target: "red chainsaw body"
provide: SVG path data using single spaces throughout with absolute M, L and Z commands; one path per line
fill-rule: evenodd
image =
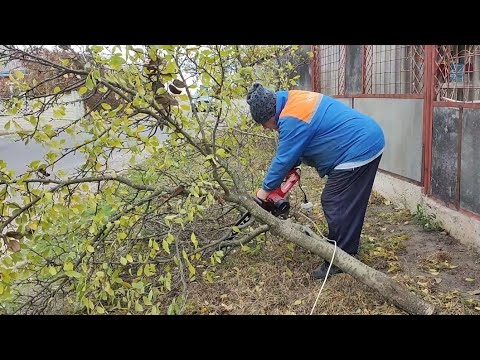
M 265 201 L 270 202 L 276 203 L 278 201 L 283 200 L 293 187 L 300 179 L 300 170 L 297 168 L 293 168 L 295 169 L 290 170 L 281 186 L 274 190 L 270 192 Z

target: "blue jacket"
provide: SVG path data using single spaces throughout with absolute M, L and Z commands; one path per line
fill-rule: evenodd
M 302 162 L 315 168 L 322 178 L 337 167 L 345 169 L 361 166 L 382 152 L 385 145 L 384 135 L 382 129 L 372 118 L 353 109 L 331 97 L 315 92 L 292 90 L 292 91 L 277 91 L 276 118 L 279 134 L 279 144 L 274 157 L 263 182 L 262 187 L 267 192 L 279 187 L 289 170 Z

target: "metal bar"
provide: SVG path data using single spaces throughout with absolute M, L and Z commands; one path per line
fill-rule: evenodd
M 429 199 L 433 200 L 436 203 L 442 205 L 450 209 L 455 210 L 464 215 L 472 219 L 476 220 L 480 220 L 480 214 L 475 213 L 469 210 L 464 209 L 462 208 L 458 209 L 452 204 L 448 203 L 434 195 L 429 195 Z
M 310 90 L 315 91 L 315 92 L 319 90 L 318 87 L 319 87 L 318 80 L 318 45 L 312 45 L 312 51 L 313 55 L 311 63 L 312 75 L 312 85 L 311 83 L 312 89 Z
M 432 153 L 432 137 L 433 115 L 433 104 L 435 60 L 435 45 L 425 45 L 425 64 L 424 87 L 425 89 L 424 94 L 425 96 L 423 110 L 423 142 L 422 165 L 423 170 L 422 175 L 422 182 L 424 189 L 424 193 L 428 195 L 430 194 L 430 190 Z
M 424 95 L 422 94 L 356 94 L 351 96 L 351 97 L 360 98 L 383 98 L 402 99 L 424 99 Z
M 467 108 L 480 109 L 480 103 L 457 102 L 441 101 L 434 101 L 433 104 L 434 107 L 443 107 L 462 108 Z
M 460 197 L 461 175 L 461 158 L 462 142 L 462 138 L 463 116 L 463 109 L 464 108 L 460 107 L 459 112 L 459 118 L 457 130 L 458 135 L 457 138 L 457 176 L 456 199 L 456 204 L 458 210 L 460 207 Z

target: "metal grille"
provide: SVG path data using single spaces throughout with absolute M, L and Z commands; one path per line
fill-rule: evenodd
M 363 57 L 364 55 L 363 66 L 363 93 L 367 93 L 371 92 L 372 86 L 372 66 L 373 60 L 372 62 L 373 54 L 373 46 L 371 45 L 364 45 L 364 52 Z
M 319 92 L 328 95 L 343 95 L 345 92 L 345 73 L 346 51 L 346 45 L 319 45 L 317 54 L 318 56 L 318 66 L 319 72 L 318 81 L 319 85 L 318 88 Z
M 434 81 L 435 85 L 435 100 L 440 101 L 479 102 L 480 102 L 480 45 L 437 45 L 435 48 L 435 60 L 434 69 L 435 77 Z
M 318 61 L 319 51 L 319 47 L 316 45 L 312 45 L 312 51 L 313 55 L 312 62 L 312 91 L 314 91 L 318 92 L 319 90 L 319 68 Z
M 364 51 L 364 92 L 371 94 L 419 94 L 423 92 L 424 86 L 424 71 L 425 49 L 423 45 L 366 45 Z

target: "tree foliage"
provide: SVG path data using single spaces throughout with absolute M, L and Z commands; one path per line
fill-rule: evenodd
M 296 85 L 296 67 L 309 59 L 295 46 L 119 46 L 107 47 L 94 45 L 80 53 L 69 47 L 54 52 L 10 46 L 0 48 L 0 58 L 5 61 L 20 60 L 32 69 L 28 76 L 16 69 L 11 72 L 10 79 L 16 90 L 5 104 L 13 117 L 28 103 L 30 111 L 21 115 L 32 125 L 27 129 L 12 121 L 22 142 L 36 141 L 49 148 L 48 155 L 29 164 L 29 171 L 18 175 L 0 160 L 0 304 L 5 313 L 103 313 L 175 314 L 183 312 L 188 296 L 188 284 L 192 281 L 215 281 L 215 270 L 231 247 L 246 243 L 269 228 L 251 221 L 241 226 L 233 226 L 235 219 L 245 211 L 239 204 L 228 201 L 229 195 L 250 193 L 259 184 L 268 161 L 273 138 L 258 133 L 249 116 L 244 98 L 253 81 L 260 80 L 267 86 L 288 89 Z M 59 101 L 62 95 L 76 90 L 87 103 L 85 116 L 58 127 L 51 123 L 65 116 L 65 105 Z M 196 112 L 192 107 L 194 95 L 202 83 L 219 102 L 219 111 Z M 59 161 L 73 156 L 83 156 L 83 163 L 73 171 L 62 171 Z M 44 117 L 47 109 L 53 109 L 54 120 Z M 234 241 L 230 237 L 232 231 L 241 233 Z

